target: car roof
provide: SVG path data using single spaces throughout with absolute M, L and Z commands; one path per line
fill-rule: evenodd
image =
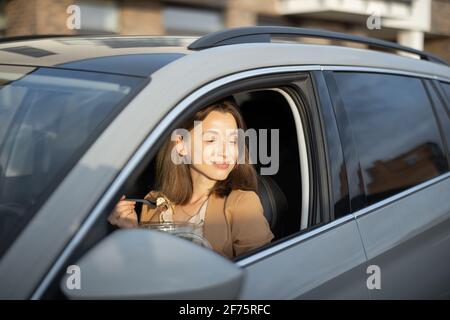
M 48 67 L 55 67 L 82 70 L 124 74 L 138 76 L 148 76 L 160 67 L 191 52 L 186 48 L 188 44 L 195 40 L 196 37 L 142 36 L 58 36 L 50 37 L 34 38 L 29 37 L 10 39 L 0 43 L 0 60 L 2 64 Z
M 207 62 L 224 64 L 236 63 L 237 59 L 246 61 L 249 68 L 258 61 L 257 65 L 263 65 L 266 60 L 268 66 L 276 66 L 278 61 L 280 65 L 294 64 L 299 65 L 317 65 L 350 66 L 374 68 L 382 68 L 413 72 L 446 79 L 450 79 L 450 68 L 446 65 L 396 54 L 372 50 L 331 45 L 324 45 L 289 43 L 250 43 L 226 45 L 198 50 L 189 50 L 187 46 L 199 38 L 195 37 L 153 36 L 48 36 L 50 37 L 8 40 L 0 42 L 0 64 L 55 67 L 61 68 L 122 74 L 137 76 L 148 77 L 157 70 L 173 61 L 186 56 L 197 59 L 189 59 L 190 63 L 197 64 L 201 70 Z M 216 57 L 207 58 L 210 54 Z M 278 55 L 278 60 L 273 57 Z

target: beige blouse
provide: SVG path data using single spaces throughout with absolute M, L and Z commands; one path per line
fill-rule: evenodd
M 258 195 L 254 192 L 237 189 L 232 191 L 229 195 L 223 198 L 213 194 L 209 198 L 204 215 L 203 235 L 211 245 L 214 251 L 228 258 L 233 258 L 251 250 L 258 248 L 266 244 L 270 243 L 274 236 L 263 213 L 263 208 Z M 163 201 L 156 191 L 152 191 L 147 194 L 145 198 L 160 198 L 157 202 L 157 208 L 150 208 L 143 204 L 139 222 L 163 222 L 170 214 L 172 204 L 165 196 Z

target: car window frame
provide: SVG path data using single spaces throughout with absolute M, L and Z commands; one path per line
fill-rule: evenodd
M 195 103 L 197 109 L 223 96 L 225 92 L 232 92 L 245 91 L 244 82 L 251 82 L 251 88 L 258 88 L 265 89 L 269 87 L 277 87 L 298 80 L 301 73 L 303 76 L 312 70 L 317 70 L 317 66 L 302 66 L 290 67 L 265 67 L 250 71 L 243 71 L 237 74 L 227 75 L 217 80 L 217 84 L 207 84 L 185 98 L 167 114 L 165 118 L 150 134 L 135 152 L 134 156 L 139 157 L 139 161 L 132 157 L 127 163 L 116 178 L 109 189 L 104 192 L 102 199 L 97 202 L 103 204 L 101 209 L 99 205 L 91 211 L 86 219 L 82 234 L 79 230 L 73 240 L 79 244 L 86 235 L 98 217 L 103 215 L 111 210 L 115 202 L 109 200 L 108 205 L 104 206 L 106 202 L 105 198 L 118 198 L 130 185 L 132 180 L 137 177 L 144 168 L 137 168 L 143 163 L 147 163 L 156 155 L 156 151 L 161 147 L 162 140 L 158 138 L 176 127 L 176 123 L 181 123 L 186 117 L 181 110 L 192 108 Z M 49 287 L 53 279 L 58 280 L 55 275 L 62 270 L 63 262 L 69 259 L 71 252 L 75 251 L 76 245 L 71 243 L 52 265 L 51 269 L 32 295 L 32 299 L 38 299 L 44 295 L 45 289 Z M 283 238 L 281 243 L 275 243 L 266 248 L 262 248 L 251 253 L 249 262 L 243 255 L 243 259 L 234 262 L 238 265 L 242 266 L 246 264 L 254 263 L 255 259 L 261 259 L 261 252 L 264 257 L 270 255 L 275 251 L 286 249 L 289 245 L 288 240 L 310 232 L 310 228 Z M 221 90 L 212 90 L 211 86 L 220 86 Z M 133 169 L 125 169 L 130 163 L 134 165 Z M 191 97 L 198 95 L 195 100 Z M 270 86 L 267 79 L 270 78 Z M 224 84 L 219 85 L 222 81 Z
M 342 67 L 329 68 L 324 69 L 324 75 L 332 98 L 342 142 L 342 147 L 346 152 L 347 180 L 348 178 L 351 206 L 351 212 L 357 217 L 373 211 L 378 207 L 382 206 L 435 183 L 447 177 L 450 173 L 450 163 L 446 154 L 447 163 L 449 167 L 449 170 L 419 183 L 413 186 L 370 204 L 367 203 L 367 195 L 364 186 L 364 182 L 362 174 L 356 174 L 350 175 L 349 172 L 357 173 L 361 171 L 361 167 L 356 143 L 350 123 L 348 115 L 343 105 L 343 102 L 337 87 L 334 72 L 352 72 L 360 74 L 365 73 L 411 77 L 419 80 L 422 84 L 432 112 L 432 115 L 436 125 L 437 132 L 445 152 L 447 151 L 446 138 L 442 130 L 440 121 L 437 117 L 435 104 L 430 94 L 430 87 L 426 82 L 432 80 L 436 81 L 437 77 L 432 77 L 427 75 L 388 69 L 367 68 L 355 67 L 348 68 Z
M 301 79 L 311 78 L 308 70 L 296 70 L 294 71 L 280 73 L 276 72 L 242 78 L 218 88 L 214 91 L 209 91 L 197 100 L 191 103 L 186 109 L 190 109 L 189 114 L 225 96 L 239 92 L 251 90 L 268 90 L 279 89 L 289 95 L 295 104 L 297 111 L 301 112 L 301 108 L 308 103 L 298 94 L 301 89 L 298 85 Z M 284 243 L 308 232 L 312 229 L 308 222 L 308 226 L 305 230 L 300 230 L 290 235 L 286 236 L 260 248 L 255 249 L 232 260 L 235 263 L 241 267 L 255 262 L 255 261 L 271 255 L 288 247 Z M 328 201 L 329 195 L 325 192 L 321 192 L 328 184 L 326 175 L 321 177 L 321 183 L 314 181 L 313 167 L 308 165 L 309 172 L 310 198 L 308 207 L 310 212 L 308 216 L 312 222 L 314 216 L 326 210 L 322 208 L 317 207 Z M 130 176 L 122 186 L 121 189 L 126 190 L 132 186 L 134 178 L 140 175 L 145 168 L 144 163 L 149 163 L 150 159 L 154 157 L 164 141 L 164 139 L 159 139 L 156 143 L 152 145 L 146 153 L 146 159 L 141 161 L 139 165 L 142 168 L 133 170 Z M 171 122 L 168 126 L 159 136 L 165 136 L 174 129 L 188 117 L 188 114 L 184 113 L 178 119 Z M 323 222 L 328 224 L 330 213 L 322 213 L 327 217 Z M 307 144 L 310 144 L 310 138 L 308 133 L 304 133 Z M 279 88 L 293 86 L 288 90 Z M 313 159 L 309 158 L 308 163 L 313 163 Z M 300 115 L 300 120 L 303 121 L 304 115 Z M 261 68 L 262 70 L 267 69 L 278 69 L 276 68 Z M 105 211 L 110 212 L 112 205 Z M 257 73 L 257 69 L 249 73 Z M 117 197 L 124 192 L 118 192 Z M 308 149 L 308 156 L 312 155 Z M 318 117 L 315 121 L 320 121 Z M 303 216 L 303 211 L 299 213 Z M 242 74 L 246 74 L 245 70 Z M 315 97 L 311 100 L 315 101 Z

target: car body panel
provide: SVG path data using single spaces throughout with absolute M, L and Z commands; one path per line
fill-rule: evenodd
M 319 298 L 326 299 L 369 299 L 366 281 L 365 254 L 353 215 L 349 215 L 317 230 L 306 233 L 304 237 L 300 236 L 291 240 L 292 245 L 265 258 L 249 265 L 242 262 L 238 265 L 245 265 L 246 271 L 246 277 L 239 299 L 315 299 Z M 337 283 L 344 285 L 338 285 L 339 289 L 335 290 Z
M 442 176 L 425 183 L 425 187 L 407 191 L 406 195 L 398 194 L 395 200 L 379 203 L 375 209 L 368 208 L 356 214 L 369 265 L 376 265 L 380 267 L 381 275 L 381 290 L 373 290 L 372 299 L 397 299 L 450 298 L 450 291 L 449 287 L 450 279 L 450 201 L 445 201 L 450 193 L 450 173 Z

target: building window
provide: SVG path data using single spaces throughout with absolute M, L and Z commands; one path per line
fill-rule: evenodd
M 104 33 L 106 34 L 118 32 L 119 22 L 119 11 L 117 1 L 82 0 L 75 3 L 80 7 L 81 15 L 81 28 L 78 33 Z
M 6 31 L 6 22 L 5 11 L 5 7 L 6 1 L 4 0 L 0 0 L 0 36 L 4 36 Z
M 222 14 L 218 11 L 207 9 L 200 9 L 184 7 L 167 7 L 163 9 L 163 23 L 167 34 L 178 35 L 201 35 L 220 30 L 224 28 L 224 26 Z

